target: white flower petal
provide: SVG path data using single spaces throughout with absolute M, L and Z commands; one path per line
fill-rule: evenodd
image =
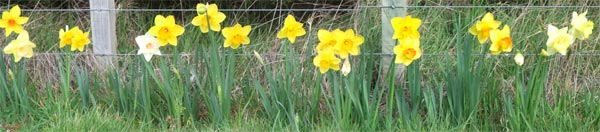
M 151 59 L 153 55 L 154 54 L 144 54 L 144 56 L 147 62 L 149 62 Z

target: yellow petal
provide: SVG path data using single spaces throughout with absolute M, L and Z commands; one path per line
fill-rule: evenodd
M 295 43 L 295 41 L 296 37 L 294 36 L 288 36 L 288 38 L 291 44 Z
M 26 23 L 29 19 L 28 17 L 19 17 L 15 19 L 16 22 L 21 25 Z
M 317 36 L 320 41 L 326 41 L 331 39 L 331 32 L 328 31 L 323 29 L 319 29 L 321 30 L 318 30 L 318 36 Z
M 249 44 L 250 42 L 250 38 L 246 36 L 243 38 L 242 44 Z
M 196 16 L 192 19 L 192 23 L 191 21 L 192 25 L 199 26 L 201 25 L 200 19 L 201 21 L 200 17 L 201 19 L 201 16 Z
M 173 36 L 174 37 L 167 38 L 168 43 L 174 46 L 177 46 L 178 44 L 178 42 L 177 37 Z
M 226 19 L 226 15 L 224 13 L 220 12 L 219 12 L 215 14 L 210 14 L 211 18 L 211 24 L 215 22 L 217 23 L 221 23 L 222 22 Z
M 11 16 L 15 17 L 19 17 L 21 14 L 21 8 L 17 5 L 15 6 L 13 6 L 10 10 L 10 12 Z
M 206 26 L 200 26 L 201 31 L 202 33 L 206 33 L 209 32 L 209 28 Z
M 287 25 L 292 24 L 297 22 L 294 16 L 287 14 L 289 15 L 285 18 L 284 25 L 284 26 Z
M 215 4 L 211 4 L 208 6 L 208 10 L 207 10 L 209 14 L 213 13 L 217 13 L 218 11 L 218 6 Z
M 165 17 L 161 15 L 157 15 L 155 18 L 154 22 L 156 26 L 160 26 L 165 25 L 165 24 L 167 20 L 165 20 Z
M 152 35 L 154 36 L 158 36 L 159 35 L 160 27 L 158 26 L 154 26 L 150 28 L 148 32 Z
M 222 35 L 226 38 L 231 38 L 233 35 L 233 31 L 230 30 L 232 30 L 231 27 L 225 27 L 227 28 L 223 28 L 222 33 Z
M 488 12 L 487 12 L 482 19 L 482 21 L 494 21 L 494 17 L 492 13 Z
M 178 25 L 175 25 L 170 29 L 173 35 L 176 36 L 182 35 L 185 31 L 185 30 L 182 26 Z
M 218 23 L 211 23 L 210 26 L 211 30 L 219 32 L 221 29 L 221 25 Z
M 304 24 L 300 23 L 298 25 L 298 29 L 300 30 L 298 30 L 296 35 L 298 36 L 302 36 L 306 34 L 305 29 L 304 31 L 303 25 Z
M 253 28 L 249 25 L 245 26 L 244 26 L 241 31 L 241 34 L 244 36 L 248 36 L 252 29 Z
M 8 37 L 13 31 L 13 29 L 11 28 L 5 28 L 5 36 Z
M 229 47 L 233 44 L 232 43 L 228 38 L 226 41 L 225 39 L 224 46 L 225 47 Z

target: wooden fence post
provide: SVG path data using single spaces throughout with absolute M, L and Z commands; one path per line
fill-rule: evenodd
M 397 8 L 381 8 L 381 14 L 382 20 L 381 18 L 382 30 L 382 53 L 387 54 L 393 54 L 393 48 L 396 44 L 396 40 L 392 39 L 394 32 L 390 20 L 394 17 L 402 17 L 406 16 L 406 8 L 401 7 L 407 5 L 407 0 L 380 0 L 382 6 L 394 6 Z M 394 61 L 392 56 L 382 56 L 383 70 L 389 70 L 390 64 Z M 396 79 L 403 77 L 403 72 L 405 68 L 403 65 L 399 64 L 396 67 Z M 384 77 L 386 76 L 384 73 Z M 383 72 L 386 73 L 388 72 Z
M 115 54 L 116 52 L 117 41 L 116 34 L 116 11 L 110 11 L 110 9 L 115 9 L 115 0 L 90 0 L 91 27 L 91 31 L 93 50 L 94 54 Z M 108 67 L 112 66 L 112 60 L 111 56 L 96 56 L 96 63 L 97 68 L 104 70 Z

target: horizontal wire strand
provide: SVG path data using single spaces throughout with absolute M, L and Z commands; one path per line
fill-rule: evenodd
M 316 9 L 219 9 L 219 11 L 230 12 L 238 12 L 242 11 L 251 12 L 259 12 L 282 11 L 303 11 L 307 12 L 316 11 L 355 11 L 360 10 L 366 8 L 375 8 L 379 9 L 386 8 L 442 8 L 452 9 L 457 8 L 600 8 L 600 6 L 590 6 L 586 5 L 580 6 L 521 6 L 515 5 L 517 6 L 358 6 L 357 8 L 335 9 L 320 9 L 322 8 Z M 124 12 L 163 12 L 167 11 L 190 12 L 195 12 L 197 9 L 22 9 L 22 11 L 27 12 L 75 12 L 98 11 L 103 11 Z M 0 9 L 0 11 L 4 11 L 9 9 Z
M 102 54 L 80 53 L 51 53 L 48 52 L 44 53 L 36 53 L 36 55 L 60 55 L 64 56 L 68 55 L 75 56 L 138 56 L 138 54 Z M 396 54 L 390 53 L 362 53 L 364 54 L 360 54 L 360 56 L 391 56 Z M 568 55 L 570 56 L 600 56 L 600 54 L 590 53 L 577 53 L 573 54 Z M 180 53 L 182 54 L 169 54 L 155 55 L 158 56 L 191 56 L 196 54 L 184 53 Z M 458 54 L 421 54 L 424 56 L 455 56 Z M 260 54 L 260 56 L 286 56 L 283 54 Z M 254 54 L 234 54 L 232 55 L 241 56 L 249 56 L 251 57 L 256 55 Z M 470 55 L 479 56 L 493 56 L 495 55 L 487 54 L 472 54 Z M 513 53 L 509 53 L 511 54 L 500 54 L 496 56 L 512 56 L 516 55 Z M 522 54 L 525 56 L 531 56 L 540 55 L 538 54 L 533 54 L 529 53 L 527 54 Z M 312 54 L 309 56 L 315 56 L 318 54 Z

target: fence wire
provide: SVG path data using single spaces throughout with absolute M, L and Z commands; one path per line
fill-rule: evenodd
M 58 53 L 47 52 L 43 53 L 36 53 L 36 55 L 56 55 L 65 56 L 69 55 L 74 56 L 140 56 L 137 54 L 103 54 L 81 53 Z M 569 54 L 566 56 L 594 57 L 600 56 L 600 54 L 592 53 L 572 53 L 574 54 Z M 358 55 L 361 56 L 392 56 L 396 54 L 390 53 L 362 53 Z M 179 54 L 169 54 L 155 55 L 158 56 L 165 56 L 170 57 L 179 56 L 183 57 L 194 56 L 197 54 L 185 53 L 181 53 Z M 455 56 L 458 54 L 450 53 L 445 54 L 439 53 L 434 53 L 430 54 L 422 54 L 422 56 Z M 236 56 L 250 57 L 254 57 L 256 55 L 254 54 L 232 54 Z M 258 54 L 261 56 L 285 56 L 285 54 Z M 511 53 L 506 53 L 504 54 L 500 54 L 496 56 L 500 56 L 511 57 L 517 54 Z M 496 55 L 486 54 L 482 54 L 478 53 L 476 54 L 472 54 L 470 55 L 477 56 L 494 56 Z M 527 56 L 535 56 L 540 54 L 527 53 L 522 55 Z M 318 54 L 311 54 L 307 56 L 315 56 Z M 302 55 L 301 55 L 297 57 L 306 57 Z M 203 55 L 205 54 L 201 54 L 199 55 Z M 561 56 L 563 55 L 559 55 L 557 56 Z
M 267 9 L 253 9 L 249 8 L 243 9 L 219 9 L 219 11 L 230 12 L 320 12 L 331 12 L 335 11 L 340 12 L 353 11 L 357 11 L 362 9 L 371 8 L 381 9 L 384 8 L 443 8 L 447 9 L 468 8 L 546 8 L 544 9 L 551 8 L 600 8 L 600 6 L 596 5 L 590 6 L 591 5 L 571 6 L 535 6 L 521 5 L 499 6 L 469 6 L 465 5 L 461 6 L 446 5 L 436 6 L 392 6 L 357 6 L 353 8 L 341 8 L 333 9 L 335 8 L 325 9 L 321 8 L 309 9 L 283 9 L 279 8 Z M 165 12 L 169 11 L 182 12 L 195 12 L 197 9 L 22 9 L 22 11 L 27 12 L 82 12 L 99 11 L 122 12 Z M 0 11 L 9 10 L 4 8 L 0 10 Z

